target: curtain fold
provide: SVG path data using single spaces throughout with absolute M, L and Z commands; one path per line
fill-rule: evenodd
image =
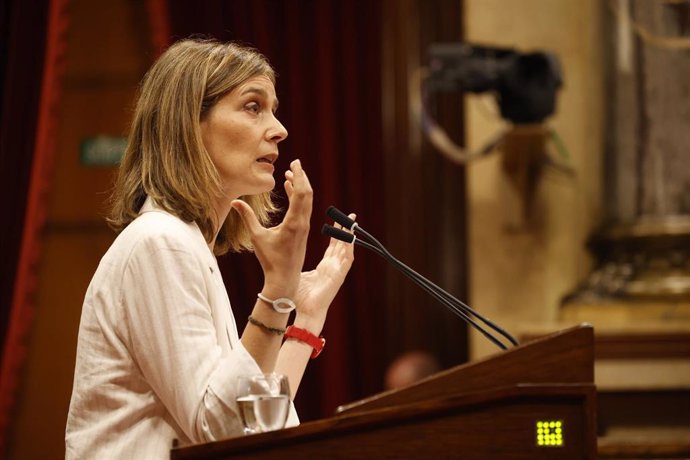
M 2 289 L 3 343 L 0 382 L 0 454 L 6 451 L 8 430 L 14 407 L 34 314 L 33 296 L 36 282 L 36 268 L 40 253 L 40 234 L 47 215 L 47 200 L 52 176 L 56 129 L 56 116 L 60 93 L 59 82 L 64 69 L 64 58 L 66 43 L 67 17 L 66 8 L 69 0 L 49 0 L 30 3 L 15 0 L 3 6 L 3 24 L 2 37 L 7 57 L 3 67 L 1 139 L 0 143 L 2 163 L 1 173 L 3 212 L 7 217 L 8 226 L 2 228 L 3 280 Z
M 289 131 L 289 138 L 281 144 L 281 155 L 277 165 L 277 174 L 286 169 L 292 159 L 301 158 L 316 193 L 305 269 L 312 269 L 319 261 L 327 244 L 327 239 L 318 233 L 326 219 L 325 210 L 331 203 L 346 212 L 356 212 L 362 225 L 375 234 L 383 234 L 383 184 L 381 142 L 380 2 L 323 0 L 317 1 L 300 0 L 280 1 L 263 0 L 207 1 L 178 0 L 169 3 L 172 35 L 177 39 L 196 34 L 224 40 L 237 40 L 254 46 L 266 55 L 278 73 L 277 95 L 280 101 L 278 116 Z M 328 342 L 324 353 L 308 367 L 296 401 L 302 420 L 331 416 L 338 405 L 372 394 L 382 389 L 383 355 L 380 351 L 383 322 L 382 304 L 384 300 L 380 263 L 369 264 L 373 257 L 356 251 L 356 261 L 345 285 L 333 304 L 323 333 Z M 251 254 L 225 256 L 220 263 L 238 323 L 243 326 L 263 282 L 260 267 Z M 287 202 L 280 184 L 276 190 L 279 202 L 286 208 Z
M 0 177 L 0 202 L 6 219 L 0 230 L 0 274 L 0 315 L 0 343 L 4 344 L 6 335 L 23 226 L 27 193 L 35 142 L 35 133 L 38 115 L 39 97 L 43 71 L 47 17 L 47 1 L 42 9 L 38 4 L 35 8 L 24 6 L 25 2 L 16 0 L 5 3 L 0 10 L 0 45 L 1 49 L 0 70 Z
M 148 22 L 150 34 L 150 41 L 153 49 L 156 56 L 160 55 L 170 44 L 172 37 L 171 38 L 170 18 L 167 0 L 146 0 L 146 8 L 148 16 Z

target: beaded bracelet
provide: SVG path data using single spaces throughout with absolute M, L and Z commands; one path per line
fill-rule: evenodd
M 271 327 L 258 320 L 254 318 L 250 315 L 248 318 L 249 323 L 262 329 L 266 331 L 277 335 L 281 335 L 285 334 L 286 330 L 287 329 Z

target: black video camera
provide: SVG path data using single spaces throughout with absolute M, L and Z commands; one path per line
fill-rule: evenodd
M 561 68 L 557 56 L 547 52 L 520 53 L 512 49 L 478 46 L 465 43 L 436 43 L 429 47 L 429 75 L 426 81 L 426 87 L 430 92 L 447 91 L 463 91 L 477 93 L 495 90 L 502 117 L 516 124 L 538 123 L 554 113 L 556 91 L 562 84 Z

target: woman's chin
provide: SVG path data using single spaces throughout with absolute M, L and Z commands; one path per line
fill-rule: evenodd
M 256 195 L 264 193 L 270 192 L 275 188 L 276 184 L 274 179 L 271 175 L 270 180 L 268 180 L 262 181 L 261 185 L 257 186 L 257 190 L 254 194 Z
M 275 188 L 276 184 L 275 180 L 272 175 L 261 177 L 251 183 L 245 182 L 243 187 L 236 187 L 233 189 L 235 196 L 248 196 L 259 195 L 264 193 L 271 192 Z M 226 189 L 226 193 L 230 191 Z M 228 196 L 232 194 L 228 194 Z

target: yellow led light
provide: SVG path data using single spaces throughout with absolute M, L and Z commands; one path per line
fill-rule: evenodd
M 536 437 L 537 445 L 540 446 L 556 447 L 565 445 L 563 436 L 564 432 L 564 423 L 560 420 L 555 420 L 543 421 L 536 421 Z

